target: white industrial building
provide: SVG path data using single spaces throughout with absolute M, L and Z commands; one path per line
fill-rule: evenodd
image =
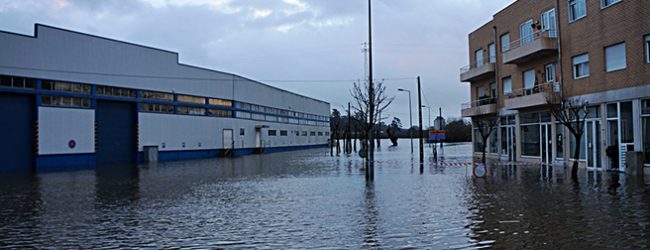
M 157 147 L 159 160 L 176 160 L 292 150 L 326 145 L 329 137 L 329 103 L 293 93 L 233 74 L 186 65 L 179 62 L 177 53 L 43 25 L 36 23 L 34 36 L 30 36 L 0 31 L 0 142 L 0 157 L 4 162 L 0 169 L 45 169 L 73 166 L 88 166 L 142 161 L 144 148 Z

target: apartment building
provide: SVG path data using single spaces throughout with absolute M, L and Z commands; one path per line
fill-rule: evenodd
M 578 160 L 581 166 L 598 170 L 617 169 L 624 172 L 630 163 L 626 162 L 626 156 L 631 153 L 643 160 L 647 173 L 650 168 L 650 1 L 628 0 L 519 0 L 494 15 L 491 21 L 469 34 L 470 65 L 462 68 L 460 74 L 461 81 L 470 83 L 471 102 L 462 105 L 462 116 L 471 118 L 475 124 L 484 119 L 499 119 L 498 128 L 493 131 L 486 144 L 489 158 L 505 161 L 518 161 L 560 164 Z M 551 115 L 547 100 L 549 96 L 562 96 L 588 103 L 584 134 L 580 143 L 576 143 L 569 131 Z M 475 153 L 483 147 L 478 131 L 475 127 L 474 138 Z M 574 147 L 581 147 L 580 159 L 573 159 Z

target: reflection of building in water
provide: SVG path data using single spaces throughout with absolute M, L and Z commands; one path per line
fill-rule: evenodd
M 631 154 L 639 158 L 645 153 L 645 164 L 650 164 L 650 22 L 646 14 L 650 12 L 650 3 L 646 1 L 602 1 L 570 0 L 569 4 L 550 0 L 519 0 L 494 15 L 491 21 L 469 34 L 470 65 L 461 69 L 460 80 L 470 83 L 471 102 L 463 105 L 462 115 L 473 119 L 474 123 L 484 119 L 500 119 L 499 128 L 494 131 L 486 146 L 490 157 L 504 160 L 555 163 L 571 162 L 575 148 L 580 147 L 579 159 L 581 166 L 599 170 L 615 168 L 624 169 L 632 163 L 625 164 L 626 155 Z M 588 102 L 585 132 L 578 144 L 569 131 L 550 114 L 547 100 L 559 97 L 562 93 L 570 99 L 577 99 Z M 614 167 L 604 151 L 612 146 L 621 162 Z M 476 128 L 473 136 L 476 152 L 482 147 Z
M 0 31 L 0 114 L 2 121 L 0 132 L 0 157 L 6 162 L 0 168 L 38 169 L 71 166 L 87 166 L 142 161 L 145 148 L 157 148 L 160 160 L 176 160 L 292 150 L 326 145 L 329 135 L 329 103 L 277 88 L 237 75 L 179 63 L 178 53 L 37 24 L 33 36 L 23 35 Z

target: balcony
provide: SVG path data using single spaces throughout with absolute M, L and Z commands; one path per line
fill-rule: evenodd
M 557 31 L 553 30 L 546 30 L 537 32 L 511 43 L 509 50 L 505 51 L 503 55 L 503 60 L 505 64 L 519 64 L 531 61 L 532 60 L 557 53 L 558 48 Z
M 471 82 L 486 77 L 493 77 L 495 73 L 495 63 L 486 62 L 480 65 L 474 64 L 466 66 L 460 69 L 460 80 L 463 82 Z
M 561 85 L 556 82 L 551 82 L 534 86 L 533 88 L 527 88 L 515 90 L 511 94 L 506 94 L 506 98 L 503 106 L 507 109 L 514 110 L 533 107 L 546 105 L 550 102 L 555 102 L 560 95 L 559 94 L 561 90 Z
M 487 97 L 468 103 L 462 104 L 462 108 L 461 112 L 463 117 L 472 117 L 485 115 L 492 114 L 496 113 L 497 107 L 497 99 L 492 97 Z

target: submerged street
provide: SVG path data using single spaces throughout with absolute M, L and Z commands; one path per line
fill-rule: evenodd
M 471 161 L 471 144 L 449 144 L 445 146 L 446 166 L 434 166 L 428 158 L 423 174 L 419 173 L 417 154 L 411 157 L 408 140 L 400 140 L 399 147 L 389 148 L 387 140 L 378 151 L 374 183 L 365 183 L 362 159 L 357 156 L 330 156 L 327 148 L 226 159 L 222 158 L 135 166 L 105 167 L 89 170 L 46 173 L 24 176 L 3 174 L 0 186 L 0 248 L 47 247 L 71 248 L 81 246 L 90 248 L 105 247 L 268 248 L 431 248 L 438 249 L 488 247 L 503 248 L 585 248 L 589 247 L 650 248 L 650 181 L 609 173 L 579 172 L 579 183 L 574 183 L 562 167 L 493 164 L 486 179 L 473 179 L 467 163 Z M 425 147 L 427 157 L 432 149 Z

